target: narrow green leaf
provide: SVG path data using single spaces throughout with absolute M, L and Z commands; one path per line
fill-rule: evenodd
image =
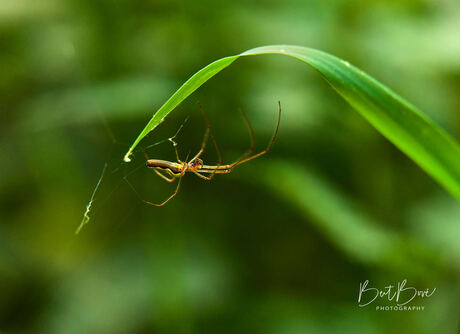
M 155 114 L 137 138 L 125 156 L 125 161 L 129 161 L 130 154 L 143 137 L 155 128 L 172 110 L 210 78 L 228 66 L 241 56 L 248 56 L 266 54 L 283 54 L 301 60 L 319 71 L 326 80 L 349 104 L 363 116 L 382 134 L 419 165 L 453 195 L 460 200 L 460 149 L 457 143 L 445 132 L 413 106 L 386 87 L 356 67 L 341 59 L 321 51 L 304 47 L 284 45 L 274 45 L 252 49 L 235 56 L 227 57 L 217 60 L 196 73 L 177 90 Z

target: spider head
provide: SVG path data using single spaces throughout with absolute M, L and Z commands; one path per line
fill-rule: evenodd
M 189 163 L 190 168 L 194 169 L 196 169 L 194 170 L 199 169 L 203 167 L 203 161 L 201 159 L 197 158 L 193 160 Z

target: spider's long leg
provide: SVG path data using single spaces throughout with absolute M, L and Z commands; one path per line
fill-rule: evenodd
M 210 133 L 210 125 L 209 120 L 206 113 L 201 105 L 202 104 L 197 103 L 202 113 L 206 123 L 206 129 L 202 144 L 202 146 L 200 150 L 191 161 L 192 161 L 200 157 L 201 154 L 203 153 L 208 140 L 210 134 L 218 157 L 218 163 L 217 167 L 222 165 L 222 157 L 219 148 L 215 139 L 212 133 Z M 195 174 L 203 178 L 203 179 L 210 180 L 213 178 L 216 173 L 217 169 L 216 169 L 208 176 L 204 176 L 200 174 L 193 171 Z
M 207 180 L 211 180 L 214 176 L 222 164 L 222 157 L 219 148 L 215 139 L 213 135 L 212 138 L 218 157 L 219 161 L 218 162 L 217 167 L 209 176 L 205 176 L 201 174 L 197 173 L 196 174 L 201 177 Z
M 191 170 L 191 172 L 203 179 L 206 180 L 210 181 L 213 177 L 215 174 L 219 174 L 228 173 L 231 171 L 229 170 L 222 170 L 214 169 L 214 171 L 208 176 L 201 174 L 199 171 Z
M 214 169 L 209 176 L 206 176 L 201 174 L 195 170 L 191 170 L 191 172 L 204 179 L 209 181 L 213 178 L 216 173 L 222 173 L 219 169 L 219 168 L 222 164 L 222 158 L 217 143 L 212 135 L 212 139 L 218 156 L 219 161 L 217 165 L 216 165 Z
M 203 153 L 207 143 L 209 137 L 210 129 L 210 124 L 206 113 L 201 105 L 201 104 L 198 103 L 198 105 L 202 113 L 205 120 L 206 126 L 206 128 L 201 147 L 197 154 L 190 160 L 193 161 L 201 156 L 202 152 Z
M 167 139 L 172 143 L 175 153 L 177 162 L 182 164 L 183 162 L 180 160 L 177 147 L 178 145 L 176 141 L 174 141 L 174 137 L 170 138 Z
M 254 132 L 246 116 L 245 119 L 246 121 L 250 130 L 251 138 L 252 145 L 249 151 L 241 158 L 235 162 L 230 165 L 229 170 L 230 170 L 238 165 L 261 156 L 269 152 L 271 149 L 276 139 L 278 133 L 281 117 L 281 105 L 279 100 L 278 102 L 279 110 L 277 123 L 276 128 L 271 140 L 265 150 L 251 156 L 250 154 L 254 151 L 255 142 L 254 139 Z
M 179 180 L 176 188 L 174 193 L 164 201 L 161 203 L 155 203 L 144 200 L 141 200 L 145 203 L 151 205 L 160 207 L 164 205 L 170 200 L 176 196 L 178 192 L 180 187 L 181 181 L 183 174 L 179 177 Z
M 249 150 L 239 159 L 230 165 L 230 169 L 234 167 L 239 164 L 245 159 L 254 151 L 255 147 L 255 137 L 253 128 L 247 116 L 244 111 L 240 108 L 238 110 L 244 120 L 249 132 L 251 141 L 251 146 Z
M 192 170 L 192 174 L 193 173 L 203 179 L 208 180 L 208 181 L 212 179 L 212 176 L 216 173 L 214 173 L 209 176 L 207 176 L 203 175 L 196 171 Z
M 154 167 L 154 172 L 162 178 L 168 182 L 170 182 L 170 183 L 174 182 L 176 178 L 174 177 L 169 178 L 165 175 L 155 168 Z

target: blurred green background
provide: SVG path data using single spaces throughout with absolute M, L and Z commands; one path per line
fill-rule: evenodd
M 458 333 L 460 306 L 460 205 L 348 106 L 313 70 L 287 57 L 269 56 L 242 59 L 213 79 L 179 107 L 141 145 L 150 158 L 175 160 L 171 144 L 147 147 L 174 134 L 186 117 L 191 117 L 178 138 L 181 155 L 198 150 L 205 126 L 196 104 L 199 100 L 206 110 L 225 162 L 232 162 L 249 147 L 249 136 L 237 108 L 243 108 L 254 126 L 258 150 L 266 146 L 276 122 L 278 99 L 284 109 L 279 136 L 272 152 L 208 183 L 190 174 L 184 178 L 179 195 L 162 208 L 145 205 L 138 197 L 159 203 L 175 189 L 145 168 L 142 150 L 137 151 L 131 164 L 121 162 L 124 153 L 154 112 L 188 77 L 215 59 L 266 44 L 297 44 L 327 51 L 355 64 L 422 109 L 455 138 L 460 140 L 460 2 L 456 0 L 412 0 L 212 1 L 4 0 L 0 2 L 0 333 L 417 333 Z M 374 306 L 358 308 L 358 284 L 366 279 L 379 288 L 407 279 L 410 287 L 437 289 L 432 297 L 412 303 L 425 306 L 425 311 L 376 311 Z M 74 234 L 105 162 L 109 165 L 91 209 L 91 220 L 78 236 Z M 206 163 L 216 163 L 216 155 L 211 145 L 204 155 Z M 138 194 L 122 178 L 126 176 Z

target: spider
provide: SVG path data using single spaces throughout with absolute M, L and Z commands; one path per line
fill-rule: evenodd
M 177 162 L 153 159 L 149 159 L 145 162 L 147 167 L 153 169 L 155 173 L 168 182 L 172 183 L 178 179 L 178 183 L 174 193 L 161 203 L 154 203 L 144 200 L 145 203 L 156 206 L 162 206 L 176 196 L 179 190 L 182 178 L 187 172 L 192 173 L 205 180 L 211 180 L 217 174 L 226 174 L 231 172 L 236 166 L 261 156 L 269 152 L 277 136 L 281 118 L 281 105 L 278 101 L 278 119 L 274 134 L 266 149 L 258 153 L 253 154 L 255 147 L 254 131 L 247 117 L 241 109 L 240 112 L 248 128 L 251 139 L 251 147 L 240 159 L 230 164 L 222 164 L 222 159 L 217 145 L 213 137 L 212 138 L 219 160 L 218 165 L 205 165 L 203 161 L 200 157 L 204 151 L 209 138 L 210 130 L 210 124 L 204 110 L 200 107 L 202 113 L 206 123 L 206 128 L 200 150 L 197 153 L 192 159 L 188 160 L 188 154 L 184 162 L 180 160 L 177 148 L 177 143 L 171 138 L 169 139 L 173 144 L 176 156 Z

